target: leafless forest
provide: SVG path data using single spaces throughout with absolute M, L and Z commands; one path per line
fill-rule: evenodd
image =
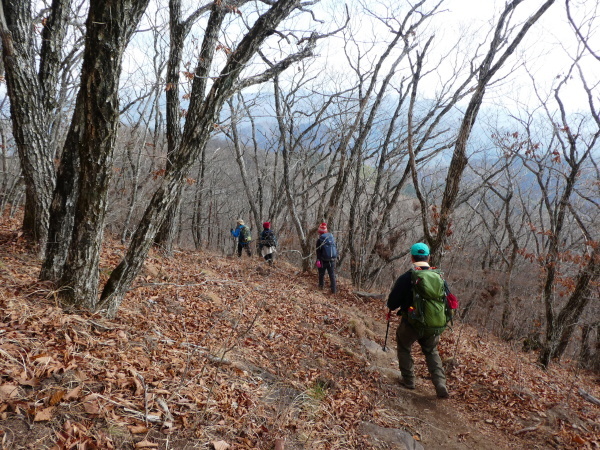
M 255 238 L 263 221 L 270 221 L 279 238 L 279 257 L 312 271 L 318 224 L 325 220 L 339 242 L 341 275 L 351 279 L 356 289 L 387 292 L 394 279 L 407 268 L 409 245 L 420 240 L 430 245 L 434 264 L 442 268 L 461 301 L 461 318 L 539 353 L 542 366 L 564 357 L 579 359 L 587 367 L 600 369 L 600 90 L 599 3 L 580 0 L 514 0 L 483 7 L 480 20 L 462 15 L 457 1 L 425 0 L 410 2 L 261 0 L 191 2 L 184 0 L 1 0 L 0 15 L 2 45 L 0 206 L 5 215 L 23 214 L 23 230 L 41 261 L 40 279 L 54 282 L 62 303 L 114 315 L 153 246 L 176 259 L 178 247 L 205 249 L 229 255 L 234 245 L 229 231 L 239 216 L 251 225 Z M 99 254 L 106 236 L 121 240 L 128 247 L 106 280 L 100 276 Z

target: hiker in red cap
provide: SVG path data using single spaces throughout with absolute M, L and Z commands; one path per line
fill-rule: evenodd
M 319 236 L 316 245 L 316 251 L 317 259 L 316 264 L 318 269 L 319 281 L 319 288 L 324 290 L 324 277 L 326 270 L 329 276 L 331 292 L 335 294 L 337 290 L 336 288 L 335 267 L 335 262 L 338 256 L 337 249 L 333 235 L 328 232 L 327 225 L 324 221 L 320 225 L 318 229 Z
M 258 243 L 260 252 L 269 265 L 273 265 L 275 250 L 276 252 L 277 241 L 276 237 L 274 233 L 271 229 L 271 222 L 263 222 L 263 230 L 260 235 Z

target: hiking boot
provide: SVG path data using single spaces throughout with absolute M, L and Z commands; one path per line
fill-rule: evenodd
M 448 398 L 449 394 L 446 386 L 442 384 L 435 386 L 436 394 L 438 398 Z
M 414 390 L 415 388 L 415 383 L 414 379 L 401 377 L 399 380 L 399 384 L 407 389 Z

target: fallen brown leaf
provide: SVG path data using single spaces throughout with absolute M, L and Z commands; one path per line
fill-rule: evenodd
M 146 426 L 142 425 L 131 425 L 127 427 L 132 434 L 139 434 L 144 433 L 148 431 L 148 429 Z
M 93 414 L 95 415 L 100 413 L 100 409 L 98 403 L 96 394 L 91 394 L 89 395 L 88 395 L 82 399 L 84 410 L 89 414 Z
M 66 400 L 73 400 L 79 398 L 82 388 L 81 386 L 77 386 L 66 394 L 64 398 Z
M 51 407 L 61 402 L 65 395 L 65 391 L 63 390 L 59 390 L 54 393 L 51 397 L 48 403 Z
M 0 399 L 5 400 L 18 397 L 18 387 L 17 385 L 9 384 L 5 384 L 0 386 Z
M 47 421 L 51 420 L 52 414 L 52 413 L 55 408 L 56 407 L 52 406 L 37 411 L 34 418 L 34 422 Z
M 145 440 L 144 440 L 135 444 L 135 448 L 158 448 L 158 444 L 157 443 L 153 443 L 149 441 Z
M 39 379 L 35 378 L 28 379 L 20 378 L 18 380 L 20 385 L 34 387 L 39 385 Z
M 33 358 L 34 362 L 38 364 L 47 364 L 53 361 L 53 360 L 52 356 L 44 355 L 39 355 L 34 357 Z

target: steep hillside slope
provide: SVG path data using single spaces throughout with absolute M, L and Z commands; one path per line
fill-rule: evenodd
M 304 274 L 281 260 L 271 269 L 258 258 L 232 258 L 208 253 L 178 252 L 171 260 L 152 255 L 114 321 L 81 311 L 62 312 L 49 286 L 35 281 L 40 265 L 24 245 L 15 222 L 5 221 L 0 228 L 0 436 L 1 448 L 90 448 L 344 449 L 425 448 L 464 449 L 543 448 L 599 448 L 600 406 L 591 402 L 600 396 L 599 380 L 566 364 L 544 372 L 535 365 L 535 355 L 525 354 L 460 323 L 442 336 L 441 352 L 449 374 L 450 399 L 438 400 L 428 378 L 424 360 L 415 348 L 419 379 L 415 392 L 398 387 L 393 335 L 397 319 L 391 326 L 387 352 L 381 351 L 385 334 L 385 310 L 381 300 L 363 300 L 342 280 L 339 295 L 316 290 L 316 274 Z M 113 243 L 104 250 L 102 277 L 117 262 L 125 248 Z

